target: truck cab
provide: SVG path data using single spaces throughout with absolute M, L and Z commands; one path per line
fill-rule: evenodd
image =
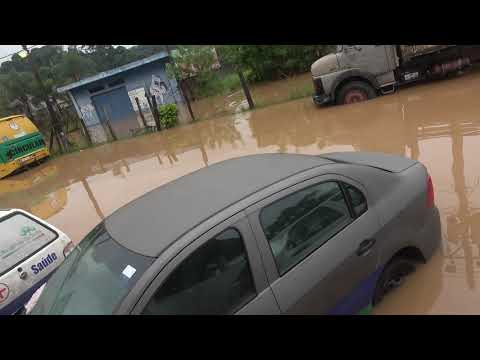
M 385 93 L 393 90 L 396 82 L 394 72 L 400 63 L 396 52 L 395 45 L 337 45 L 337 51 L 319 59 L 312 64 L 311 69 L 315 92 L 313 99 L 316 104 L 324 104 L 332 102 L 339 104 L 346 104 L 370 99 L 377 96 L 379 92 Z
M 379 95 L 394 92 L 398 86 L 422 80 L 442 78 L 454 73 L 460 74 L 473 63 L 480 61 L 480 46 L 476 45 L 338 45 L 335 53 L 329 54 L 319 59 L 312 64 L 311 69 L 315 92 L 313 96 L 314 103 L 321 105 L 328 103 L 347 104 L 371 99 Z

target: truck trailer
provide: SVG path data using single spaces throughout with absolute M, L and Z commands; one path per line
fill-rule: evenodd
M 403 85 L 420 81 L 437 79 L 461 73 L 474 63 L 480 61 L 480 45 L 337 45 L 337 51 L 322 57 L 312 64 L 311 69 L 314 87 L 313 102 L 318 105 L 333 103 L 338 104 L 348 104 L 368 100 L 380 95 L 392 93 Z

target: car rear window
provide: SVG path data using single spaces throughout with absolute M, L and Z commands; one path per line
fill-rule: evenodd
M 0 219 L 0 275 L 2 275 L 26 259 L 57 238 L 58 236 L 55 232 L 45 227 L 35 220 L 20 213 L 16 213 L 3 219 Z

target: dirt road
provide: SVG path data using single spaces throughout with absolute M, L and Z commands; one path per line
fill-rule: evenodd
M 29 171 L 0 181 L 0 207 L 21 207 L 45 219 L 67 232 L 77 242 L 97 223 L 119 207 L 158 186 L 197 169 L 225 159 L 249 154 L 267 152 L 287 152 L 311 154 L 346 150 L 379 151 L 407 156 L 423 161 L 433 178 L 437 206 L 441 209 L 443 238 L 442 247 L 428 264 L 423 266 L 399 289 L 374 310 L 374 314 L 480 314 L 480 253 L 480 109 L 478 97 L 480 90 L 480 73 L 476 72 L 454 79 L 417 86 L 364 103 L 340 107 L 316 108 L 308 98 L 226 117 L 203 121 L 163 132 L 102 146 L 59 158 Z

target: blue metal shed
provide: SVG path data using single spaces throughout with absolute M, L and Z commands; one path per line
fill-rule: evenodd
M 112 69 L 64 86 L 57 89 L 59 93 L 68 92 L 78 114 L 81 118 L 94 143 L 99 143 L 107 141 L 112 138 L 122 138 L 130 136 L 134 130 L 144 127 L 135 98 L 139 99 L 141 109 L 149 125 L 154 125 L 153 117 L 146 98 L 146 91 L 150 90 L 153 81 L 160 85 L 161 91 L 155 94 L 158 105 L 169 103 L 179 103 L 183 101 L 182 97 L 175 80 L 167 77 L 165 67 L 168 60 L 168 53 L 161 52 L 152 56 Z

